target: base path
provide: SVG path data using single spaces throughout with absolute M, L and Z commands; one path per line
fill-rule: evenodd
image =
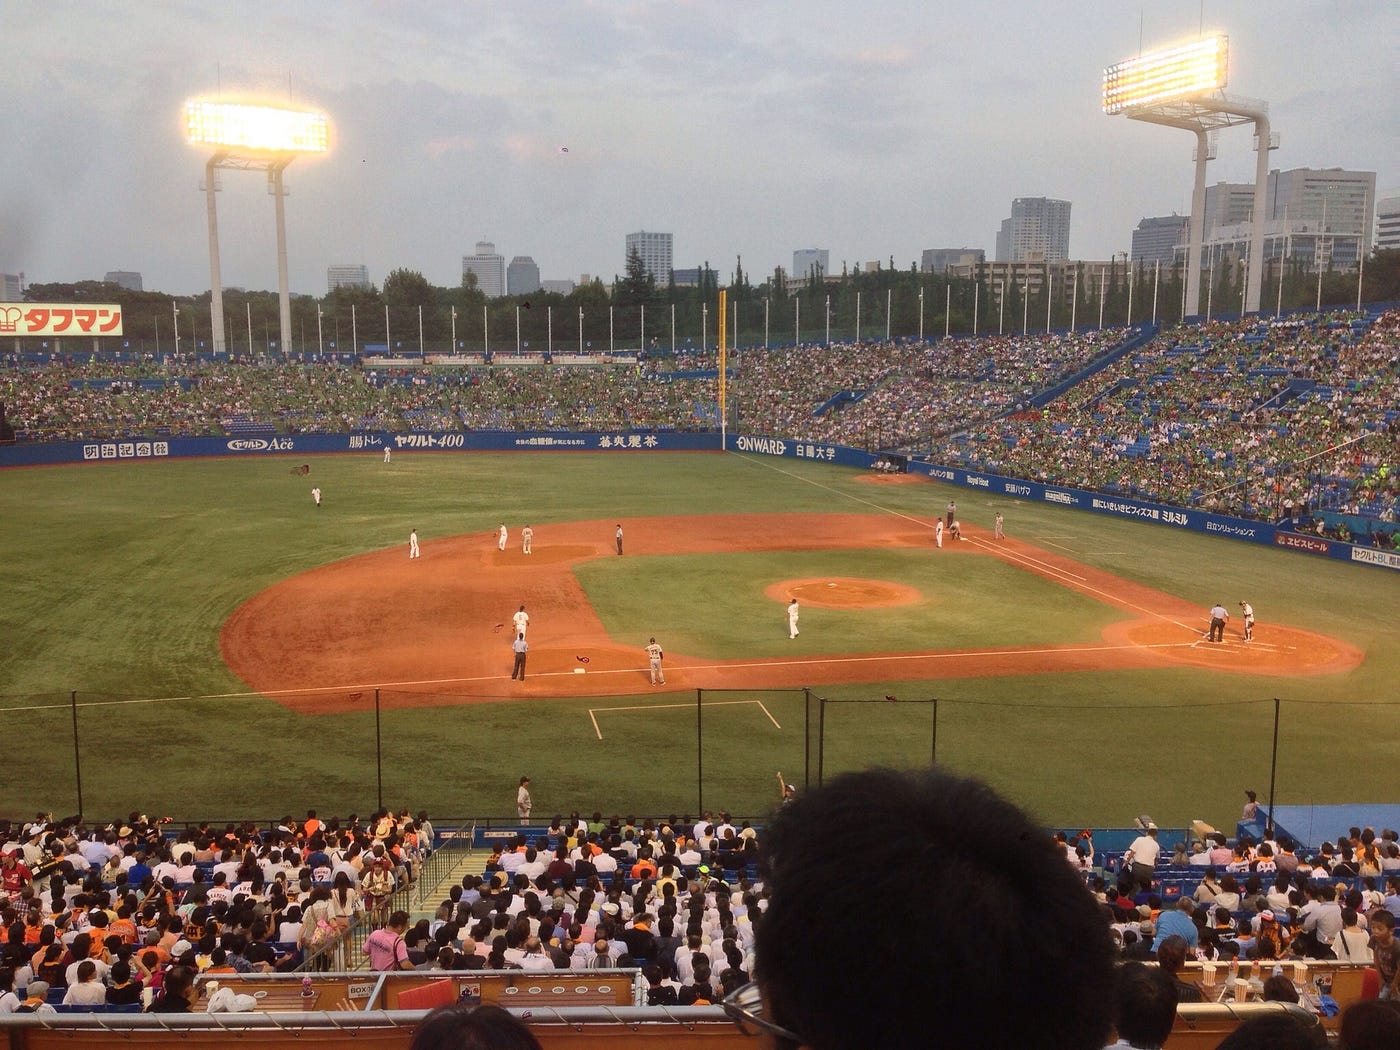
M 532 555 L 497 549 L 495 532 L 423 540 L 421 559 L 409 560 L 406 544 L 322 566 L 278 582 L 242 604 L 223 625 L 219 642 L 225 662 L 251 688 L 302 712 L 361 710 L 380 687 L 383 704 L 401 706 L 652 692 L 642 651 L 611 640 L 572 571 L 578 562 L 614 556 L 614 519 L 536 526 Z M 1256 628 L 1257 641 L 1244 644 L 1233 620 L 1225 643 L 1205 643 L 1204 608 L 1018 540 L 992 541 L 985 531 L 968 527 L 968 542 L 948 544 L 936 556 L 999 558 L 1124 611 L 1124 620 L 1109 627 L 1099 643 L 914 652 L 828 654 L 725 661 L 706 660 L 667 650 L 667 689 L 770 688 L 1190 665 L 1235 673 L 1281 676 L 1336 673 L 1358 666 L 1363 654 L 1345 643 L 1297 628 L 1268 624 Z M 778 550 L 932 547 L 931 529 L 923 523 L 894 515 L 749 515 L 626 519 L 627 556 Z M 924 600 L 915 590 L 891 581 L 836 577 L 775 583 L 769 598 L 846 609 Z M 526 634 L 530 645 L 525 682 L 511 682 L 510 617 L 522 601 L 539 626 Z

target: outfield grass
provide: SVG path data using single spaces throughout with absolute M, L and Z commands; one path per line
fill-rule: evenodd
M 930 520 L 955 495 L 963 521 L 987 526 L 1000 508 L 1012 534 L 1207 606 L 1248 597 L 1259 613 L 1261 637 L 1274 620 L 1337 636 L 1366 652 L 1364 665 L 1344 675 L 1282 680 L 1185 669 L 918 682 L 892 681 L 824 689 L 830 697 L 938 697 L 938 759 L 983 776 L 1054 823 L 1119 823 L 1144 810 L 1171 824 L 1197 817 L 1229 825 L 1242 787 L 1267 788 L 1274 697 L 1284 697 L 1278 797 L 1280 802 L 1394 801 L 1400 725 L 1391 707 L 1399 677 L 1400 582 L 1393 573 L 935 485 L 871 487 L 843 468 L 733 455 L 519 453 L 399 456 L 386 467 L 377 455 L 315 457 L 310 479 L 292 476 L 290 458 L 230 459 L 12 470 L 0 473 L 0 507 L 8 537 L 0 615 L 0 709 L 12 758 L 0 797 L 0 814 L 76 809 L 70 691 L 78 690 L 84 809 L 95 816 L 140 807 L 190 816 L 278 815 L 307 805 L 338 813 L 373 808 L 378 796 L 373 711 L 322 717 L 298 715 L 258 696 L 87 707 L 96 702 L 243 692 L 218 656 L 217 629 L 237 605 L 274 581 L 335 559 L 403 543 L 414 526 L 424 540 L 495 527 L 597 518 L 743 512 L 895 512 Z M 510 813 L 518 775 L 532 775 L 537 814 L 569 809 L 669 812 L 696 808 L 698 747 L 705 805 L 758 813 L 776 797 L 775 769 L 799 776 L 809 745 L 801 694 L 761 694 L 780 731 L 751 704 L 723 706 L 724 694 L 708 694 L 698 745 L 694 693 L 383 711 L 383 800 L 455 815 Z M 827 632 L 849 644 L 932 647 L 1090 637 L 1113 613 L 989 558 L 921 559 L 916 552 L 888 551 L 723 556 L 733 569 L 713 579 L 714 557 L 599 559 L 579 573 L 609 629 L 626 636 L 664 632 L 672 649 L 713 657 L 771 654 L 781 610 L 760 594 L 766 581 L 828 573 L 901 579 L 936 597 L 927 605 L 848 613 L 804 608 L 801 644 L 827 651 Z M 826 709 L 825 768 L 927 761 L 933 715 L 928 705 L 830 705 Z M 645 707 L 596 715 L 601 741 L 587 709 Z M 319 513 L 309 499 L 312 482 L 326 494 Z

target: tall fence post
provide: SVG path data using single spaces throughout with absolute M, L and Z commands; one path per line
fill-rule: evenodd
M 811 749 L 810 744 L 811 719 L 810 715 L 812 694 L 810 688 L 804 686 L 803 690 L 804 698 L 804 769 L 803 786 L 805 792 L 810 786 Z
M 382 744 L 380 710 L 380 689 L 375 687 L 375 713 L 376 747 L 377 802 L 377 808 L 383 810 L 382 755 Z
M 1280 699 L 1276 697 L 1273 701 L 1274 705 L 1273 736 L 1271 758 L 1271 767 L 1268 799 L 1267 832 L 1271 839 L 1274 831 L 1274 821 L 1273 816 L 1276 776 L 1281 705 Z
M 819 725 L 818 729 L 819 735 L 817 781 L 819 787 L 823 784 L 824 770 L 824 726 L 826 702 L 825 698 L 818 697 L 819 706 Z
M 81 817 L 84 811 L 83 794 L 82 786 L 77 707 L 77 691 L 73 689 L 70 693 L 70 702 L 72 722 L 74 754 L 77 813 Z
M 932 708 L 932 727 L 931 750 L 931 765 L 936 765 L 937 761 L 938 710 L 938 697 L 931 698 Z
M 703 728 L 702 705 L 703 690 L 697 687 L 696 691 L 697 739 L 697 811 L 703 814 Z

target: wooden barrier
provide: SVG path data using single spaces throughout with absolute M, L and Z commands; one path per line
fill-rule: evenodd
M 1320 981 L 1341 1011 L 1361 999 L 1365 972 L 1368 966 L 1331 960 L 1309 960 L 1264 960 L 1257 963 L 1261 978 L 1266 979 L 1276 967 L 1281 967 L 1284 974 L 1306 993 L 1315 995 Z M 1189 961 L 1177 975 L 1183 982 L 1199 984 L 1209 1003 L 1223 992 L 1223 985 L 1229 974 L 1229 964 L 1222 962 L 1211 964 Z M 1238 975 L 1242 980 L 1253 976 L 1255 963 L 1249 960 L 1240 960 Z M 1340 1013 L 1335 1017 L 1324 1017 L 1321 1022 L 1329 1030 L 1335 1030 L 1339 1024 Z
M 1305 1026 L 1317 1031 L 1320 1025 L 1319 1018 L 1301 1007 L 1291 1004 L 1269 1002 L 1240 1004 L 1183 1004 L 1178 1007 L 1176 1022 L 1162 1050 L 1215 1050 L 1219 1043 L 1245 1021 L 1268 1013 L 1288 1013 Z

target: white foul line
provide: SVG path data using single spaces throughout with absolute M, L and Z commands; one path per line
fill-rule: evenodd
M 683 704 L 647 705 L 636 705 L 588 709 L 589 715 L 594 727 L 597 740 L 603 739 L 595 712 L 605 712 L 672 709 L 682 708 L 687 709 L 697 706 L 693 704 Z M 752 700 L 740 700 L 736 701 L 716 701 L 703 704 L 708 707 L 756 704 L 777 728 L 782 728 L 768 711 L 762 701 Z

